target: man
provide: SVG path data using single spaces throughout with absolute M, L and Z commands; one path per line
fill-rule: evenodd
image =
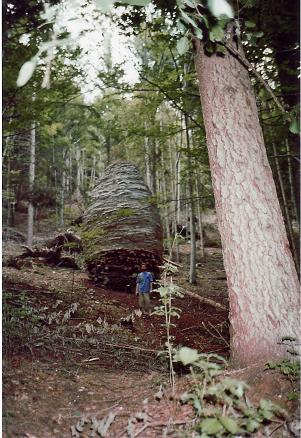
M 149 273 L 147 270 L 147 266 L 144 262 L 141 266 L 141 272 L 138 274 L 136 284 L 136 295 L 140 294 L 139 295 L 139 306 L 143 313 L 144 311 L 147 316 L 150 316 L 150 293 L 152 292 L 152 288 L 153 276 L 150 271 Z

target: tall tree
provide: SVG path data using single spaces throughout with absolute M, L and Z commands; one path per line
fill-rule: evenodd
M 219 227 L 221 233 L 224 261 L 228 284 L 230 307 L 230 320 L 232 328 L 231 345 L 231 354 L 233 365 L 243 366 L 256 361 L 282 357 L 286 355 L 285 347 L 280 346 L 281 339 L 287 335 L 298 337 L 298 306 L 299 300 L 298 279 L 288 242 L 271 170 L 268 161 L 257 111 L 255 97 L 247 70 L 235 56 L 228 52 L 223 57 L 216 54 L 208 56 L 205 52 L 203 43 L 196 39 L 196 64 L 206 131 L 209 156 Z M 231 37 L 233 27 L 229 27 L 228 39 L 235 48 L 236 43 Z M 244 56 L 240 47 L 240 56 Z

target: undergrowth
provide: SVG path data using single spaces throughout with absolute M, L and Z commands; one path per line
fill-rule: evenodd
M 213 354 L 201 354 L 196 350 L 184 347 L 176 352 L 173 360 L 182 362 L 186 366 L 190 365 L 190 370 L 193 383 L 190 391 L 183 394 L 181 398 L 182 403 L 188 403 L 192 405 L 195 411 L 197 420 L 195 429 L 198 433 L 200 438 L 219 437 L 249 436 L 257 431 L 260 427 L 270 425 L 276 417 L 284 421 L 287 415 L 286 411 L 269 400 L 262 399 L 257 406 L 253 406 L 247 399 L 246 394 L 248 387 L 245 382 L 223 376 L 224 366 L 226 362 L 224 358 Z

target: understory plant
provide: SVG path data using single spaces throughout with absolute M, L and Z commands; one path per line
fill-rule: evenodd
M 175 381 L 175 374 L 173 364 L 174 346 L 173 342 L 175 337 L 171 335 L 171 328 L 177 326 L 172 321 L 173 316 L 179 318 L 180 316 L 181 309 L 174 305 L 174 299 L 183 297 L 183 293 L 178 286 L 174 284 L 172 275 L 177 271 L 177 268 L 169 263 L 163 265 L 163 272 L 162 279 L 158 282 L 159 286 L 154 290 L 160 293 L 160 305 L 154 308 L 153 314 L 157 315 L 164 316 L 164 323 L 160 324 L 166 329 L 166 340 L 165 345 L 167 349 L 169 364 L 169 379 L 172 391 L 174 393 Z
M 287 394 L 288 400 L 298 400 L 300 393 L 300 387 L 298 387 L 298 383 L 300 378 L 300 361 L 298 360 L 292 361 L 288 359 L 285 359 L 280 362 L 275 363 L 271 361 L 266 364 L 268 369 L 277 371 L 284 375 L 290 382 L 292 386 L 292 391 Z
M 171 334 L 171 328 L 176 326 L 172 321 L 173 316 L 174 317 L 180 318 L 181 309 L 174 305 L 174 300 L 177 298 L 182 298 L 184 295 L 180 288 L 173 282 L 173 276 L 178 270 L 176 266 L 171 262 L 172 252 L 176 242 L 180 238 L 182 238 L 181 233 L 176 233 L 174 237 L 173 242 L 170 248 L 168 261 L 162 267 L 162 273 L 161 278 L 158 282 L 158 287 L 154 290 L 160 294 L 160 305 L 155 307 L 152 314 L 164 316 L 164 322 L 162 325 L 166 331 L 166 338 L 165 347 L 166 345 L 169 364 L 169 379 L 172 392 L 174 392 L 175 384 L 175 374 L 173 364 L 174 347 L 173 342 L 174 338 Z
M 229 437 L 248 436 L 256 431 L 263 425 L 268 426 L 274 417 L 279 417 L 283 419 L 287 416 L 286 411 L 269 400 L 261 399 L 257 407 L 252 405 L 247 401 L 245 392 L 248 387 L 246 383 L 242 381 L 222 376 L 224 367 L 226 363 L 225 359 L 215 354 L 201 354 L 197 350 L 184 347 L 178 350 L 174 356 L 174 361 L 179 362 L 186 366 L 190 367 L 191 375 L 193 379 L 193 385 L 190 392 L 184 393 L 181 398 L 182 403 L 190 403 L 194 408 L 198 419 L 196 427 L 196 430 L 201 438 L 216 437 Z

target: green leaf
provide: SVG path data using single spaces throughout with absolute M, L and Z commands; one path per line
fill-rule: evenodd
M 246 27 L 251 28 L 255 28 L 256 26 L 256 24 L 255 23 L 250 21 L 246 21 L 245 24 Z
M 292 392 L 294 391 L 290 392 L 289 392 L 287 396 L 288 400 L 298 400 L 299 396 L 300 395 L 296 392 Z
M 265 419 L 270 420 L 273 418 L 274 414 L 272 411 L 268 410 L 262 410 L 262 415 Z
M 184 36 L 185 37 L 183 37 L 177 41 L 177 50 L 181 56 L 182 55 L 184 54 L 189 50 L 189 46 L 190 46 L 188 38 Z
M 104 12 L 107 12 L 111 7 L 114 3 L 115 0 L 94 0 L 95 4 L 97 8 Z
M 218 53 L 225 54 L 227 53 L 227 49 L 221 44 L 217 44 L 216 47 L 216 52 Z
M 17 86 L 20 87 L 24 86 L 30 79 L 32 76 L 35 70 L 37 65 L 38 58 L 39 57 L 35 56 L 28 61 L 23 64 L 19 72 L 18 77 L 16 83 Z
M 202 406 L 200 400 L 197 398 L 195 398 L 193 404 L 194 407 L 197 412 L 197 413 L 199 416 L 202 410 Z
M 232 8 L 229 3 L 225 0 L 208 0 L 208 7 L 211 13 L 217 18 L 219 18 L 225 16 L 231 19 L 234 18 L 234 14 Z
M 224 426 L 225 429 L 233 434 L 234 434 L 238 433 L 239 429 L 239 427 L 237 423 L 232 418 L 223 416 L 219 418 L 220 423 Z
M 192 364 L 196 362 L 198 360 L 199 356 L 197 350 L 189 348 L 190 347 L 183 347 L 176 353 L 175 358 L 175 360 L 178 361 L 182 362 L 185 365 Z
M 152 1 L 150 0 L 122 0 L 121 3 L 122 3 L 134 6 L 146 6 Z
M 198 4 L 198 2 L 193 0 L 183 0 L 183 3 L 187 6 L 191 8 L 196 8 L 196 7 Z
M 273 408 L 273 404 L 270 400 L 262 399 L 261 398 L 259 405 L 260 409 L 267 410 L 271 410 Z
M 275 408 L 274 404 L 269 400 L 262 399 L 259 404 L 260 410 L 261 411 L 259 411 L 264 418 L 269 420 L 274 416 L 274 412 Z
M 199 28 L 194 28 L 194 35 L 201 40 L 203 39 L 203 33 L 201 29 Z
M 251 418 L 249 418 L 247 422 L 246 427 L 247 431 L 252 433 L 253 432 L 258 429 L 259 425 L 260 427 L 260 422 L 258 422 L 258 421 Z
M 217 418 L 207 418 L 203 420 L 199 425 L 201 428 L 202 432 L 203 432 L 209 435 L 214 435 L 222 431 L 223 430 L 223 426 L 222 425 Z
M 197 22 L 193 20 L 190 16 L 181 9 L 180 11 L 181 13 L 181 18 L 186 22 L 189 24 L 191 24 L 194 28 L 198 28 L 198 26 Z
M 224 35 L 224 31 L 219 25 L 214 25 L 210 31 L 209 37 L 212 42 L 218 41 L 219 42 L 223 41 Z
M 180 33 L 184 33 L 188 30 L 187 29 L 186 25 L 179 20 L 177 20 L 176 24 L 177 28 Z
M 253 35 L 258 38 L 262 37 L 264 34 L 264 32 L 260 31 L 256 32 L 255 31 Z
M 291 122 L 289 127 L 289 131 L 294 134 L 298 134 L 300 131 L 300 126 L 296 118 L 293 118 Z

